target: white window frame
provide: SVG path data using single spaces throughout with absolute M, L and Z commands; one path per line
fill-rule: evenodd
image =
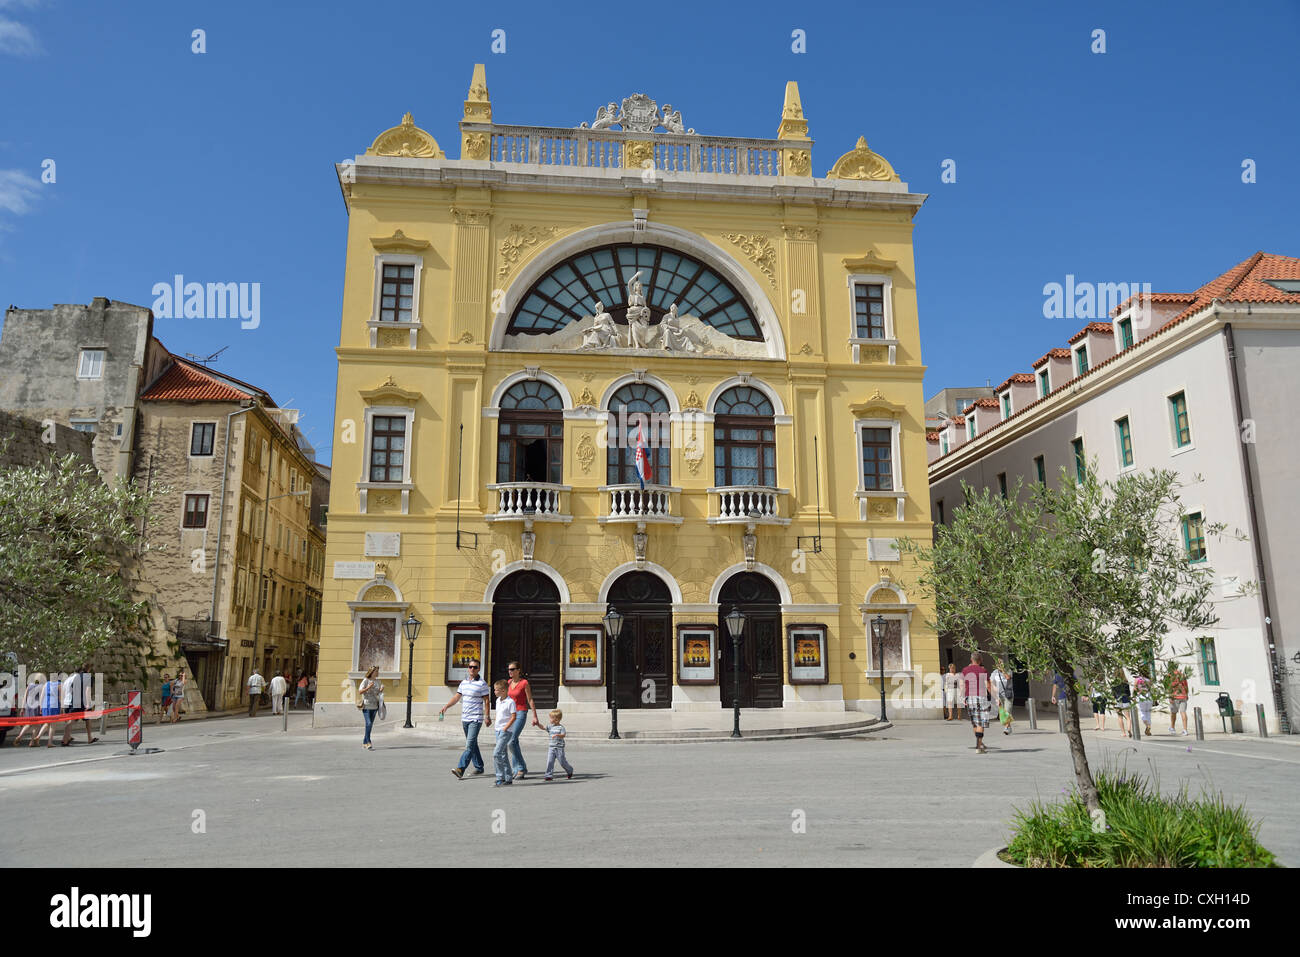
M 1125 409 L 1115 416 L 1112 424 L 1116 459 L 1116 467 L 1117 475 L 1136 471 L 1137 465 L 1136 444 L 1133 434 L 1133 418 L 1129 410 Z M 1133 463 L 1126 466 L 1123 463 L 1123 454 L 1120 437 L 1119 423 L 1126 420 L 1128 424 L 1130 441 L 1133 453 Z
M 1013 413 L 1012 405 L 1011 392 L 1009 389 L 998 395 L 999 405 L 999 410 L 1001 414 L 1001 422 L 1009 419 Z
M 1193 451 L 1196 447 L 1195 432 L 1191 424 L 1191 407 L 1186 386 L 1181 385 L 1166 394 L 1164 399 L 1165 415 L 1169 425 L 1169 439 L 1171 456 Z M 1172 403 L 1172 398 L 1180 393 L 1183 395 L 1187 410 L 1189 441 L 1187 445 L 1179 447 L 1177 443 L 1177 424 L 1173 414 Z
M 940 436 L 941 454 L 946 455 L 949 451 L 949 442 L 946 429 L 940 432 Z
M 79 353 L 77 379 L 94 380 L 99 380 L 103 378 L 103 371 L 107 350 L 103 348 L 82 348 Z M 96 360 L 98 364 L 96 369 Z
M 1050 369 L 1050 358 L 1047 363 L 1040 369 L 1036 372 L 1036 383 L 1038 387 L 1038 398 L 1043 398 L 1050 394 L 1052 390 L 1051 386 Z
M 360 493 L 360 514 L 367 514 L 368 491 L 397 490 L 401 492 L 401 514 L 409 514 L 409 497 L 413 486 L 411 480 L 415 409 L 410 406 L 367 406 L 364 412 L 364 440 L 362 462 L 362 473 L 356 487 Z M 402 479 L 401 483 L 383 482 L 371 482 L 369 478 L 373 421 L 376 416 L 404 417 L 406 421 L 406 437 Z
M 417 343 L 417 334 L 422 325 L 420 317 L 421 283 L 424 261 L 424 257 L 419 255 L 380 253 L 374 256 L 374 282 L 372 304 L 372 314 L 367 323 L 369 330 L 369 344 L 374 349 L 378 344 L 378 333 L 380 329 L 409 329 L 409 348 L 415 350 Z M 387 265 L 411 265 L 415 267 L 412 294 L 411 320 L 407 322 L 385 321 L 380 319 L 380 308 L 382 296 L 383 268 Z
M 888 348 L 888 362 L 892 365 L 896 364 L 898 340 L 896 336 L 893 305 L 893 280 L 891 276 L 883 274 L 850 274 L 847 278 L 847 286 L 849 293 L 849 308 L 850 334 L 848 339 L 852 352 L 852 362 L 857 363 L 861 362 L 860 351 L 863 346 L 877 347 L 884 346 Z M 881 339 L 861 338 L 857 336 L 856 317 L 854 313 L 855 289 L 856 284 L 878 284 L 882 286 L 882 296 L 884 312 L 885 338 Z
M 69 421 L 70 428 L 76 431 L 94 436 L 98 434 L 98 421 L 93 418 L 71 418 Z M 79 424 L 83 426 L 88 425 L 90 428 L 78 428 Z
M 187 456 L 190 460 L 199 459 L 214 459 L 215 455 L 217 442 L 216 440 L 218 423 L 214 420 L 191 420 L 191 427 L 189 447 L 187 451 Z M 196 454 L 192 452 L 195 429 L 199 425 L 213 425 L 212 452 L 205 454 Z
M 1081 376 L 1092 370 L 1091 356 L 1088 350 L 1086 337 L 1083 342 L 1072 350 L 1073 372 L 1075 378 Z M 1082 352 L 1087 362 L 1087 368 L 1081 372 L 1079 368 L 1080 364 L 1078 356 Z
M 854 420 L 854 452 L 857 461 L 858 481 L 855 496 L 859 501 L 860 520 L 869 520 L 868 509 L 871 499 L 896 499 L 896 521 L 903 521 L 904 505 L 907 495 L 903 482 L 901 451 L 901 421 L 891 418 L 860 418 Z M 866 490 L 862 460 L 863 431 L 867 428 L 887 428 L 891 430 L 892 490 Z
M 1129 322 L 1129 332 L 1133 339 L 1133 344 L 1136 344 L 1137 338 L 1133 330 L 1133 318 L 1131 312 L 1125 312 L 1116 318 L 1113 325 L 1114 343 L 1117 354 L 1124 351 L 1129 347 L 1124 346 L 1121 325 L 1125 322 Z

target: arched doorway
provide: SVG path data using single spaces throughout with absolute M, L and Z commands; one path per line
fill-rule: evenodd
M 750 708 L 774 708 L 783 706 L 783 661 L 781 641 L 782 627 L 780 595 L 774 583 L 762 574 L 741 572 L 728 579 L 719 592 L 719 641 L 722 647 L 720 682 L 723 708 L 734 707 L 733 645 L 725 617 L 736 606 L 742 611 L 746 618 L 740 646 L 740 706 Z
M 518 660 L 531 686 L 535 705 L 541 710 L 556 707 L 558 695 L 560 646 L 559 637 L 560 619 L 558 590 L 549 577 L 535 570 L 517 571 L 503 579 L 493 593 L 493 605 L 489 683 L 507 676 L 507 665 L 512 660 Z
M 671 675 L 672 597 L 668 587 L 657 575 L 642 571 L 634 571 L 623 575 L 611 585 L 606 600 L 625 617 L 614 660 L 613 693 L 620 709 L 637 708 L 668 708 L 671 703 Z M 609 655 L 609 640 L 607 636 L 605 653 Z

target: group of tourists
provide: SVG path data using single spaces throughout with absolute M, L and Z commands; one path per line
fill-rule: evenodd
M 290 670 L 274 675 L 268 682 L 261 674 L 256 666 L 246 683 L 249 698 L 248 717 L 256 717 L 261 704 L 261 699 L 264 692 L 270 693 L 273 714 L 281 714 L 286 710 L 292 710 L 297 707 L 313 708 L 317 689 L 317 676 L 313 673 L 299 672 L 296 678 Z
M 56 674 L 32 673 L 25 689 L 21 716 L 29 718 L 52 718 L 61 714 L 84 713 L 93 707 L 93 678 L 89 664 L 83 664 L 77 671 L 67 675 L 60 681 Z M 21 725 L 13 743 L 17 747 L 28 732 L 33 732 L 28 747 L 38 746 L 42 737 L 46 738 L 48 747 L 53 747 L 55 720 L 40 723 Z M 74 719 L 65 721 L 61 746 L 72 745 Z M 87 744 L 95 744 L 99 739 L 92 734 L 89 719 L 82 718 L 82 722 L 87 738 Z
M 166 717 L 171 724 L 181 719 L 186 681 L 184 669 L 180 669 L 174 679 L 167 673 L 162 674 L 161 699 L 161 706 L 159 714 L 159 724 Z
M 496 695 L 495 743 L 493 751 L 494 786 L 508 786 L 527 777 L 528 769 L 519 741 L 531 713 L 533 727 L 542 728 L 529 681 L 523 676 L 519 662 L 511 660 L 507 667 L 508 677 L 497 680 L 491 687 L 480 676 L 481 662 L 472 658 L 467 664 L 468 676 L 460 682 L 454 696 L 439 710 L 439 720 L 443 720 L 448 709 L 460 701 L 461 720 L 466 746 L 451 774 L 462 781 L 468 769 L 473 776 L 485 773 L 485 763 L 478 744 L 479 733 L 491 720 L 491 693 Z M 363 748 L 373 750 L 372 729 L 377 716 L 383 718 L 383 687 L 376 665 L 368 671 L 358 689 L 358 705 L 364 716 Z M 562 711 L 555 709 L 548 714 L 548 757 L 544 781 L 553 781 L 554 765 L 558 762 L 569 779 L 575 774 L 565 755 L 566 730 L 561 723 Z

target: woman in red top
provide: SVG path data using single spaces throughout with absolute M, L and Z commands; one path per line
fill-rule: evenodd
M 530 684 L 522 675 L 519 662 L 511 661 L 508 666 L 508 695 L 514 702 L 518 716 L 510 730 L 511 738 L 509 749 L 513 770 L 513 780 L 520 780 L 526 778 L 527 768 L 519 744 L 519 737 L 525 725 L 529 710 L 533 712 L 533 724 L 540 728 L 533 702 Z

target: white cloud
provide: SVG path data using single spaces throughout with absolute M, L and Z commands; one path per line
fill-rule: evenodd
M 0 15 L 0 54 L 11 54 L 19 56 L 33 56 L 42 52 L 40 45 L 31 29 L 25 25 L 7 16 Z M 43 0 L 0 0 L 0 10 L 32 9 L 40 5 Z
M 0 170 L 0 210 L 18 215 L 25 214 L 32 208 L 40 188 L 39 180 L 20 170 Z

